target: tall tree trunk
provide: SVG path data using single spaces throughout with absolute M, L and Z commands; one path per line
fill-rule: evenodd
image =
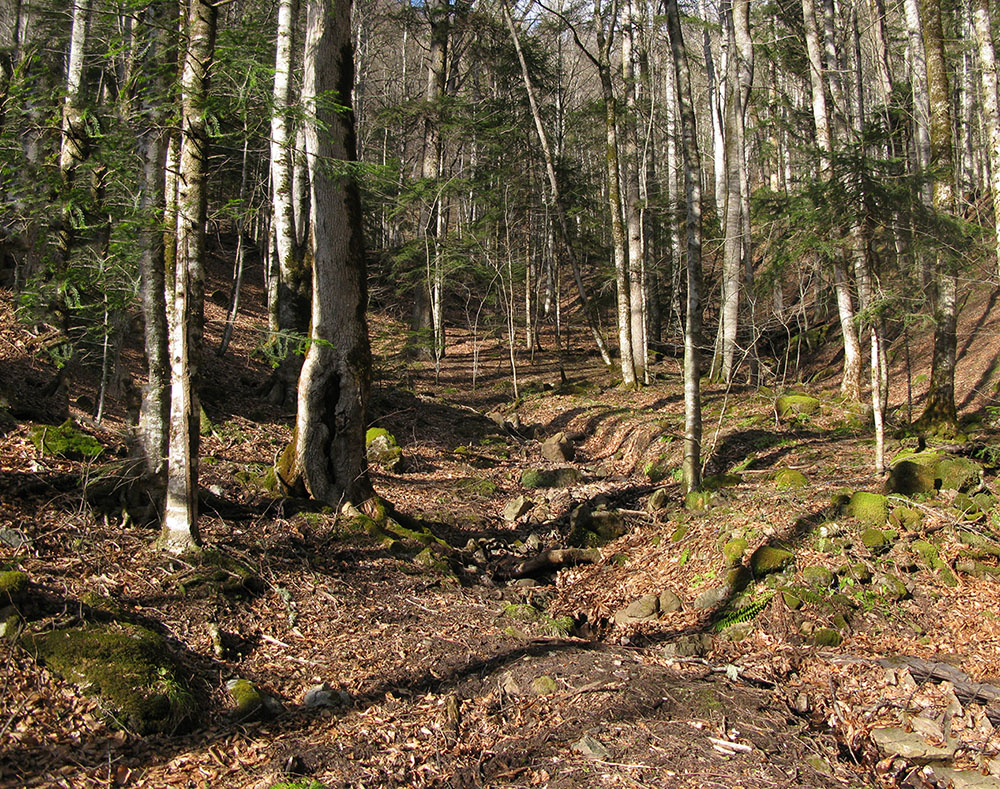
M 141 34 L 148 41 L 142 70 L 147 76 L 140 102 L 144 129 L 137 131 L 143 160 L 140 188 L 143 227 L 139 263 L 144 324 L 144 341 L 147 364 L 147 382 L 143 390 L 139 419 L 138 436 L 144 464 L 144 474 L 148 479 L 162 482 L 166 470 L 169 406 L 170 365 L 167 350 L 164 236 L 163 232 L 167 105 L 175 52 L 172 48 L 170 26 L 177 8 L 174 4 L 153 1 L 143 11 Z
M 568 252 L 583 313 L 605 365 L 611 366 L 611 357 L 599 328 L 592 304 L 587 295 L 582 276 L 581 256 L 573 239 L 555 168 L 555 158 L 543 123 L 534 88 L 520 42 L 518 33 L 507 5 L 503 2 L 501 7 L 515 47 L 536 132 L 538 136 L 543 155 L 549 189 L 550 201 L 556 215 L 556 225 L 562 241 Z
M 908 49 L 914 111 L 914 149 L 918 176 L 922 178 L 919 194 L 922 204 L 929 209 L 933 206 L 933 187 L 929 173 L 931 157 L 930 120 L 930 108 L 926 54 L 923 36 L 919 0 L 904 0 L 904 15 L 908 37 Z M 918 237 L 916 243 L 916 265 L 924 286 L 930 286 L 933 260 Z
M 813 0 L 802 0 L 806 46 L 809 62 L 813 114 L 816 131 L 816 142 L 820 151 L 822 175 L 827 179 L 831 177 L 831 158 L 833 150 L 831 128 L 826 100 L 822 53 L 815 9 Z M 854 319 L 854 310 L 847 271 L 843 260 L 835 254 L 832 264 L 839 319 L 844 345 L 844 362 L 841 392 L 850 401 L 859 401 L 861 397 L 861 376 L 862 364 L 860 346 Z
M 989 0 L 973 0 L 973 18 L 980 63 L 982 106 L 985 127 L 988 139 L 986 140 L 989 166 L 995 236 L 995 251 L 997 259 L 997 272 L 1000 277 L 1000 97 L 998 97 L 998 77 Z
M 924 0 L 921 9 L 926 60 L 928 93 L 930 112 L 931 169 L 933 173 L 933 199 L 935 212 L 953 214 L 955 207 L 951 98 L 945 53 L 940 0 Z M 958 428 L 954 392 L 954 377 L 956 356 L 957 278 L 954 260 L 947 253 L 939 251 L 937 256 L 933 300 L 935 329 L 931 376 L 925 410 L 920 421 L 934 429 L 953 431 Z
M 681 128 L 687 219 L 687 287 L 686 320 L 684 336 L 684 375 L 685 426 L 684 453 L 682 468 L 686 491 L 697 490 L 701 484 L 701 442 L 702 436 L 699 345 L 701 340 L 701 208 L 700 163 L 694 107 L 691 96 L 691 78 L 682 36 L 677 0 L 665 0 L 668 33 L 674 62 Z
M 171 380 L 169 443 L 165 513 L 159 545 L 169 552 L 182 553 L 196 546 L 199 542 L 197 496 L 200 413 L 197 388 L 200 358 L 203 312 L 206 199 L 205 176 L 209 150 L 207 127 L 209 74 L 213 61 L 217 14 L 216 5 L 202 0 L 189 0 L 187 46 L 181 78 L 181 134 L 177 196 L 176 255 L 174 264 L 172 298 L 168 305 L 169 345 Z
M 360 504 L 372 496 L 365 452 L 366 410 L 370 386 L 371 361 L 366 321 L 367 287 L 359 190 L 352 171 L 333 164 L 355 161 L 354 117 L 350 110 L 353 81 L 353 61 L 349 3 L 336 0 L 308 0 L 307 28 L 304 62 L 304 93 L 315 98 L 306 107 L 306 137 L 311 187 L 313 278 L 310 342 L 299 382 L 295 459 L 305 490 L 315 499 L 337 507 L 345 502 Z M 325 98 L 333 97 L 339 108 Z

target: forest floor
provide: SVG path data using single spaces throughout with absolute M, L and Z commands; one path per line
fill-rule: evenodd
M 872 437 L 856 411 L 837 400 L 834 352 L 816 358 L 809 383 L 762 389 L 704 387 L 705 458 L 716 485 L 708 509 L 687 508 L 678 482 L 683 411 L 678 361 L 656 361 L 654 384 L 636 392 L 621 390 L 576 332 L 564 357 L 565 384 L 552 350 L 518 354 L 520 397 L 514 399 L 507 353 L 494 338 L 455 334 L 439 371 L 389 353 L 401 336 L 387 319 L 373 326 L 376 363 L 371 422 L 397 437 L 405 462 L 397 471 L 373 470 L 377 493 L 447 543 L 446 562 L 423 562 L 418 551 L 345 528 L 345 516 L 269 495 L 265 473 L 290 437 L 293 415 L 261 401 L 260 386 L 270 370 L 260 354 L 261 293 L 249 287 L 231 347 L 217 357 L 225 294 L 208 290 L 204 402 L 212 426 L 202 443 L 201 483 L 213 494 L 201 520 L 203 542 L 250 567 L 260 583 L 244 595 L 193 592 L 177 582 L 186 567 L 154 549 L 155 529 L 123 522 L 120 512 L 88 503 L 85 488 L 125 460 L 125 397 L 111 398 L 101 425 L 92 420 L 98 375 L 79 370 L 68 393 L 71 416 L 106 448 L 92 463 L 39 455 L 28 434 L 37 423 L 56 423 L 66 402 L 39 396 L 54 370 L 38 359 L 39 334 L 14 322 L 10 292 L 0 293 L 0 389 L 11 413 L 0 435 L 0 561 L 27 574 L 34 608 L 28 628 L 37 632 L 88 618 L 97 592 L 120 617 L 162 633 L 198 699 L 201 714 L 187 730 L 141 737 L 121 729 L 100 696 L 45 667 L 13 640 L 0 640 L 0 786 L 269 787 L 281 781 L 309 787 L 890 787 L 1000 786 L 1000 581 L 997 570 L 999 520 L 989 512 L 962 512 L 956 491 L 940 490 L 903 503 L 918 515 L 872 541 L 871 528 L 837 506 L 837 494 L 884 489 L 872 470 Z M 970 298 L 962 314 L 958 392 L 970 440 L 956 451 L 983 461 L 985 489 L 997 492 L 997 293 Z M 623 532 L 575 566 L 555 566 L 553 553 L 599 521 Z M 266 718 L 237 715 L 226 682 L 246 678 L 282 705 Z M 574 467 L 580 476 L 567 487 L 525 489 L 525 469 Z M 926 337 L 915 337 L 909 353 L 912 396 L 918 408 L 930 358 Z M 815 412 L 779 420 L 774 402 L 786 388 L 818 398 Z M 553 463 L 541 457 L 541 441 L 561 431 L 576 445 L 573 461 Z M 777 574 L 750 560 L 760 546 L 788 548 L 793 562 Z M 893 392 L 897 422 L 906 416 L 905 349 L 897 344 Z M 533 505 L 513 522 L 502 513 L 520 495 Z M 142 352 L 131 347 L 122 363 L 138 379 Z M 734 583 L 733 566 L 758 570 L 745 589 Z M 784 487 L 787 469 L 805 474 L 805 487 Z M 889 456 L 917 444 L 917 438 L 893 438 Z

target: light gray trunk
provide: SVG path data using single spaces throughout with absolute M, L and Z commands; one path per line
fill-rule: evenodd
M 973 19 L 979 56 L 983 119 L 987 136 L 986 145 L 988 157 L 990 178 L 990 189 L 993 205 L 995 241 L 995 251 L 997 259 L 997 272 L 1000 277 L 1000 99 L 998 95 L 998 77 L 989 0 L 973 0 Z
M 367 302 L 366 273 L 359 192 L 352 170 L 336 164 L 355 161 L 354 118 L 350 110 L 353 74 L 349 3 L 335 0 L 308 0 L 303 93 L 311 97 L 330 97 L 347 110 L 330 107 L 331 102 L 311 99 L 306 106 L 306 141 L 310 169 L 313 270 L 312 319 L 309 345 L 299 383 L 295 460 L 307 493 L 315 499 L 337 507 L 347 502 L 359 504 L 372 496 L 365 451 L 366 409 L 370 385 L 370 353 L 365 314 Z

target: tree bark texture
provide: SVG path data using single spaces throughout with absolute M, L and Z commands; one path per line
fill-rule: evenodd
M 359 190 L 350 164 L 355 160 L 354 118 L 350 110 L 353 73 L 349 2 L 334 0 L 308 0 L 307 30 L 304 63 L 305 92 L 314 98 L 306 108 L 306 143 L 310 167 L 313 269 L 312 322 L 309 346 L 300 376 L 296 430 L 296 463 L 306 489 L 312 498 L 338 507 L 344 502 L 361 503 L 372 495 L 365 450 L 366 408 L 369 394 L 371 361 L 366 321 L 367 287 Z M 340 107 L 331 106 L 330 96 Z

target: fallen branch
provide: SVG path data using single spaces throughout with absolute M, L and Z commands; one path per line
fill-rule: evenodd
M 601 560 L 601 551 L 596 548 L 562 548 L 546 550 L 534 557 L 527 559 L 516 564 L 508 570 L 501 573 L 504 577 L 517 578 L 536 574 L 548 570 L 583 563 L 593 563 Z

